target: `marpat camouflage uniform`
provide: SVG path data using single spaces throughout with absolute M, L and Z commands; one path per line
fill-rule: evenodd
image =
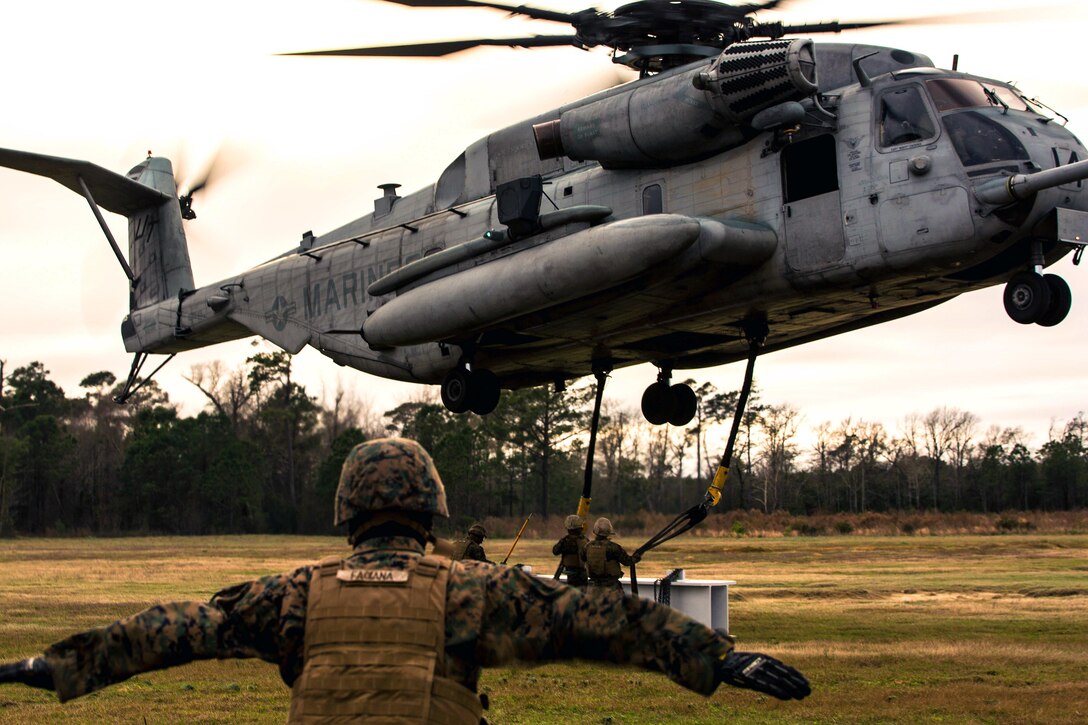
M 293 686 L 291 721 L 333 718 L 337 721 L 398 713 L 397 722 L 434 722 L 436 716 L 474 722 L 480 713 L 474 698 L 481 668 L 512 662 L 582 658 L 628 664 L 663 673 L 689 689 L 708 695 L 722 682 L 768 693 L 783 699 L 801 699 L 811 692 L 805 676 L 766 654 L 734 652 L 731 639 L 665 606 L 608 591 L 589 598 L 577 589 L 536 579 L 522 570 L 474 562 L 448 562 L 435 554 L 424 559 L 424 540 L 431 540 L 432 516 L 448 517 L 444 488 L 429 456 L 417 442 L 400 439 L 380 439 L 357 445 L 346 459 L 338 488 L 334 523 L 351 525 L 352 556 L 241 584 L 216 593 L 209 603 L 181 602 L 159 605 L 108 626 L 73 635 L 47 648 L 42 656 L 0 664 L 0 683 L 18 683 L 56 691 L 63 702 L 139 674 L 200 659 L 257 658 L 278 664 L 283 682 Z M 403 592 L 374 590 L 374 612 L 361 603 L 368 590 L 339 582 L 406 581 Z M 399 607 L 408 602 L 408 611 L 389 611 L 388 619 L 405 623 L 403 643 L 374 625 L 384 606 Z M 306 626 L 318 650 L 306 649 Z M 428 661 L 432 670 L 404 675 Z M 383 661 L 403 654 L 413 661 Z
M 476 523 L 469 528 L 465 538 L 454 543 L 452 558 L 457 561 L 466 560 L 493 563 L 486 556 L 482 543 L 487 535 L 486 529 L 480 524 Z
M 471 537 L 461 541 L 455 542 L 454 547 L 456 554 L 453 558 L 456 560 L 467 561 L 475 561 L 493 563 L 486 556 L 485 551 L 481 543 L 474 540 Z M 463 546 L 463 553 L 461 550 Z
M 668 607 L 606 591 L 588 597 L 577 589 L 543 581 L 514 568 L 466 562 L 454 565 L 449 579 L 445 645 L 448 676 L 475 692 L 482 667 L 501 665 L 517 660 L 536 662 L 576 658 L 609 661 L 665 673 L 671 680 L 702 694 L 711 694 L 719 682 L 714 669 L 732 646 L 731 639 Z M 218 592 L 209 603 L 182 602 L 160 605 L 102 628 L 71 636 L 49 647 L 43 655 L 52 669 L 53 684 L 62 702 L 145 672 L 201 659 L 256 658 L 278 664 L 283 681 L 291 686 L 302 672 L 308 584 L 314 567 L 306 565 L 290 573 L 265 577 Z M 402 569 L 411 567 L 424 553 L 419 543 L 408 536 L 362 540 L 344 564 L 347 568 Z

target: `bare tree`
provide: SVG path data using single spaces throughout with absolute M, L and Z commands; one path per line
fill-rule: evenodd
M 624 480 L 625 476 L 624 461 L 637 457 L 638 443 L 637 414 L 631 409 L 613 401 L 604 401 L 602 405 L 602 416 L 596 448 L 598 459 L 603 463 L 604 471 L 602 489 L 610 493 L 612 510 L 619 513 L 624 511 Z
M 834 438 L 829 421 L 825 421 L 816 426 L 814 430 L 816 436 L 813 451 L 815 455 L 817 481 L 816 486 L 819 506 L 826 510 L 834 510 L 836 506 L 836 498 L 832 481 L 831 470 L 831 463 Z
M 900 428 L 900 434 L 892 441 L 890 456 L 894 466 L 906 483 L 907 504 L 918 509 L 922 508 L 921 497 L 922 479 L 925 466 L 921 453 L 923 446 L 923 425 L 921 417 L 916 413 L 911 413 L 905 417 Z
M 773 511 L 782 504 L 788 477 L 792 471 L 798 452 L 795 440 L 801 417 L 799 411 L 789 404 L 764 406 L 761 412 L 760 421 L 763 433 L 763 440 L 759 450 L 760 472 L 759 480 L 756 484 L 756 499 L 765 512 Z
M 858 454 L 858 487 L 860 494 L 860 511 L 866 511 L 868 506 L 867 493 L 869 475 L 876 472 L 878 459 L 885 454 L 887 447 L 887 434 L 882 424 L 878 422 L 859 421 L 857 428 Z
M 221 361 L 217 360 L 208 363 L 191 366 L 189 376 L 182 376 L 204 394 L 213 410 L 229 420 L 234 431 L 238 433 L 240 425 L 252 410 L 256 390 L 249 383 L 247 366 L 227 370 Z
M 974 447 L 974 439 L 978 426 L 978 418 L 972 412 L 956 410 L 954 418 L 954 425 L 950 433 L 950 453 L 953 466 L 953 499 L 955 507 L 959 508 L 962 504 L 962 499 L 964 472 L 968 464 L 971 452 Z
M 835 445 L 832 451 L 832 458 L 837 469 L 838 479 L 842 481 L 850 511 L 857 512 L 858 500 L 857 492 L 853 479 L 857 449 L 857 439 L 856 428 L 850 416 L 841 422 L 833 432 Z
M 330 448 L 339 435 L 350 428 L 358 428 L 367 439 L 380 437 L 382 429 L 382 416 L 376 413 L 369 399 L 359 395 L 353 390 L 349 391 L 344 388 L 342 379 L 337 378 L 336 388 L 330 404 L 328 388 L 323 387 L 321 406 L 319 417 L 324 437 L 324 447 Z
M 963 443 L 961 441 L 971 439 L 973 429 L 977 422 L 977 418 L 973 414 L 943 406 L 930 412 L 923 420 L 926 451 L 933 464 L 933 476 L 932 483 L 933 503 L 935 510 L 940 510 L 941 468 L 947 455 L 952 454 L 955 461 L 955 453 Z
M 693 426 L 687 430 L 686 437 L 695 444 L 696 454 L 696 461 L 695 472 L 696 478 L 703 478 L 710 479 L 714 474 L 716 466 L 711 459 L 711 451 L 707 448 L 706 437 L 707 430 L 714 421 L 710 402 L 718 393 L 713 383 L 706 382 L 696 389 L 697 404 L 695 421 Z M 683 382 L 690 385 L 694 385 L 694 380 L 689 379 Z

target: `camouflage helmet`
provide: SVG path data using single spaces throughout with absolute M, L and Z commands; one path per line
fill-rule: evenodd
M 609 519 L 602 517 L 595 522 L 593 528 L 593 532 L 595 535 L 605 537 L 605 538 L 613 536 L 615 533 L 614 529 Z
M 356 445 L 347 456 L 343 465 L 336 494 L 334 525 L 345 523 L 362 514 L 378 511 L 405 511 L 449 517 L 443 484 L 430 456 L 420 444 L 411 440 L 399 438 L 384 438 L 367 441 Z
M 468 534 L 473 535 L 479 536 L 481 538 L 486 538 L 487 534 L 486 529 L 480 524 L 476 523 L 471 526 L 468 530 Z
M 577 529 L 582 529 L 584 526 L 584 521 L 582 517 L 576 514 L 570 515 L 565 518 L 564 523 L 566 530 L 571 531 Z

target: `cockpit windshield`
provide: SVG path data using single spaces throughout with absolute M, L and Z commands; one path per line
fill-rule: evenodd
M 984 84 L 974 79 L 962 78 L 941 78 L 926 81 L 927 88 L 939 112 L 943 112 L 965 108 L 990 107 L 1003 107 L 1011 110 L 1036 112 L 1026 100 L 1010 87 L 996 84 Z
M 1026 160 L 1031 158 L 1022 143 L 992 114 L 980 112 L 980 108 L 1000 108 L 1004 111 L 1011 110 L 1036 112 L 1025 99 L 1010 87 L 994 84 L 986 84 L 970 78 L 940 78 L 926 81 L 926 87 L 949 133 L 953 146 L 965 168 Z

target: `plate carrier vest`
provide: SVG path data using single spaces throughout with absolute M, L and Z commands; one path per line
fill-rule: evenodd
M 568 534 L 565 538 L 563 545 L 563 552 L 561 556 L 561 565 L 569 570 L 584 570 L 585 566 L 579 553 L 580 543 L 580 535 L 576 534 Z
M 586 547 L 586 565 L 589 576 L 593 579 L 619 579 L 622 574 L 619 562 L 614 559 L 607 559 L 608 539 L 598 539 L 588 543 Z
M 453 543 L 453 550 L 450 558 L 455 561 L 464 561 L 470 541 L 470 540 L 466 538 L 464 539 L 458 540 Z
M 337 557 L 325 558 L 314 571 L 308 593 L 303 672 L 293 686 L 289 723 L 342 723 L 373 720 L 393 724 L 444 723 L 478 725 L 483 710 L 477 694 L 446 676 L 445 633 L 447 586 L 452 562 L 442 557 L 424 556 L 409 570 L 343 568 L 343 560 Z

